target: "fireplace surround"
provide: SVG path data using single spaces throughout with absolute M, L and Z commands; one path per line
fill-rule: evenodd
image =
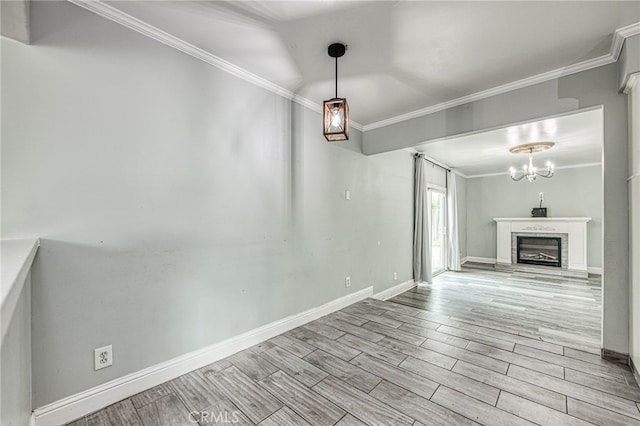
M 538 218 L 526 217 L 528 218 L 493 218 L 497 223 L 497 246 L 496 269 L 511 271 L 515 270 L 544 272 L 552 274 L 582 277 L 587 277 L 587 222 L 592 218 L 584 217 Z M 536 252 L 533 247 L 527 247 L 527 250 L 534 252 L 524 263 L 518 253 L 518 237 L 528 242 L 528 246 L 535 246 L 535 240 L 540 238 L 557 242 L 557 254 L 554 248 L 556 243 L 546 244 L 540 244 L 544 247 Z M 540 259 L 549 256 L 558 258 L 553 262 L 549 259 Z

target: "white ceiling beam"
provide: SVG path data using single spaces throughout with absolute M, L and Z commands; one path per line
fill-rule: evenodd
M 0 8 L 1 22 L 0 20 L 1 35 L 18 41 L 26 44 L 30 44 L 29 9 L 29 0 L 4 0 L 0 2 Z

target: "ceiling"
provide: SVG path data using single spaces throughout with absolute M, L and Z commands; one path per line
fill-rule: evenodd
M 526 78 L 609 54 L 614 30 L 640 21 L 640 1 L 497 2 L 370 1 L 306 1 L 112 1 L 108 4 L 250 72 L 319 104 L 333 95 L 334 63 L 325 50 L 331 42 L 342 41 L 348 45 L 348 51 L 339 63 L 339 95 L 348 98 L 352 119 L 366 125 Z
M 451 167 L 469 177 L 488 174 L 507 173 L 511 166 L 519 170 L 528 159 L 527 154 L 511 154 L 508 149 L 520 144 L 544 141 L 551 141 L 555 143 L 554 147 L 546 151 L 534 154 L 534 164 L 542 168 L 547 161 L 551 161 L 558 169 L 602 162 L 603 124 L 602 108 L 597 108 L 586 111 L 547 118 L 542 120 L 523 123 L 474 134 L 440 140 L 414 147 L 418 152 L 423 152 L 430 158 Z

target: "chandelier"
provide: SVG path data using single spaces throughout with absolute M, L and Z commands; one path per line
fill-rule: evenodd
M 517 171 L 514 167 L 510 167 L 510 176 L 512 180 L 519 181 L 526 178 L 530 182 L 535 181 L 537 177 L 550 178 L 554 175 L 554 165 L 547 160 L 545 169 L 539 170 L 533 164 L 533 154 L 539 152 L 547 150 L 551 148 L 555 145 L 553 142 L 535 142 L 516 146 L 510 149 L 510 152 L 516 154 L 528 153 L 528 164 L 524 164 L 521 171 Z
M 333 43 L 328 48 L 328 53 L 330 57 L 335 58 L 335 97 L 329 100 L 324 101 L 323 106 L 323 133 L 327 141 L 331 142 L 349 140 L 349 107 L 345 98 L 338 98 L 338 58 L 342 57 L 346 51 L 346 46 L 341 43 Z

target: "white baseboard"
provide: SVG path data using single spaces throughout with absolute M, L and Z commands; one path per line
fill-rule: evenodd
M 381 300 L 387 300 L 412 288 L 416 286 L 414 280 L 409 280 L 395 286 L 377 293 L 373 295 L 373 298 Z
M 35 409 L 32 417 L 36 426 L 48 426 L 64 424 L 148 389 L 219 360 L 292 329 L 350 305 L 373 295 L 373 288 L 369 287 L 334 300 L 322 305 L 268 324 L 209 346 L 127 375 Z
M 481 257 L 467 256 L 465 261 L 468 262 L 484 263 L 489 264 L 495 264 L 496 262 L 496 258 L 489 258 Z
M 461 264 L 463 264 L 467 262 L 468 261 L 468 257 L 463 257 L 461 260 Z
M 587 271 L 589 274 L 593 274 L 602 275 L 603 271 L 602 267 L 589 267 L 588 266 Z

